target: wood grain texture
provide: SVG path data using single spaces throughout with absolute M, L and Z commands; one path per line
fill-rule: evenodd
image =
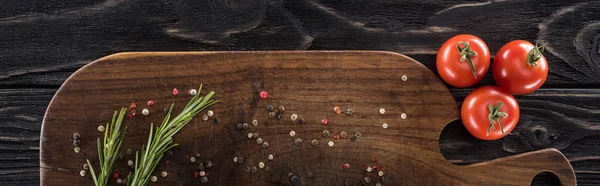
M 42 128 L 41 141 L 41 184 L 49 185 L 91 184 L 91 179 L 77 175 L 85 158 L 97 159 L 94 138 L 98 137 L 97 124 L 107 119 L 111 112 L 102 110 L 128 106 L 128 101 L 142 102 L 151 99 L 160 104 L 150 108 L 154 114 L 128 120 L 129 132 L 123 149 L 140 147 L 146 142 L 148 122 L 159 123 L 164 114 L 159 111 L 170 102 L 185 103 L 169 93 L 169 87 L 191 87 L 194 82 L 206 82 L 205 87 L 216 92 L 220 104 L 211 108 L 224 123 L 219 124 L 196 121 L 173 140 L 181 145 L 174 149 L 174 158 L 170 158 L 170 164 L 163 164 L 156 168 L 180 175 L 161 179 L 160 184 L 190 185 L 199 182 L 191 176 L 197 165 L 182 157 L 198 154 L 200 159 L 213 161 L 217 166 L 208 170 L 210 183 L 216 185 L 339 185 L 349 181 L 356 186 L 365 176 L 374 179 L 368 186 L 377 183 L 379 177 L 374 173 L 369 174 L 360 165 L 385 167 L 385 175 L 389 180 L 388 185 L 527 185 L 539 172 L 548 171 L 555 173 L 563 185 L 576 185 L 575 174 L 567 159 L 556 149 L 546 149 L 467 166 L 454 165 L 443 157 L 440 151 L 439 136 L 447 123 L 458 118 L 459 110 L 454 99 L 444 84 L 431 72 L 418 62 L 404 56 L 387 52 L 239 52 L 171 53 L 125 53 L 105 57 L 79 70 L 65 82 L 49 105 Z M 330 130 L 334 135 L 344 131 L 350 133 L 361 132 L 361 136 L 355 140 L 320 136 L 323 130 Z M 269 119 L 265 106 L 270 104 L 287 107 L 281 119 Z M 82 153 L 74 153 L 69 139 L 75 131 L 82 134 Z M 270 145 L 266 150 L 245 136 L 256 131 Z M 353 116 L 336 115 L 331 109 L 336 105 L 356 110 Z M 237 130 L 235 124 L 249 122 L 256 118 L 261 124 L 246 130 Z M 259 162 L 265 162 L 270 169 L 252 173 L 245 172 L 246 167 L 257 166 Z M 306 119 L 306 124 L 299 124 L 288 119 L 293 112 Z M 257 94 L 262 90 L 268 90 L 272 95 L 267 99 L 260 99 Z M 129 168 L 122 164 L 115 171 L 126 176 Z M 240 165 L 230 160 L 239 155 L 246 160 Z M 86 115 L 88 109 L 101 111 L 99 115 Z M 269 153 L 278 158 L 270 162 L 266 159 Z M 287 174 L 297 175 L 298 181 L 291 181 Z M 323 118 L 328 118 L 329 122 L 326 126 L 319 122 Z M 320 145 L 308 145 L 314 139 L 318 140 Z M 386 108 L 386 114 L 379 114 L 379 108 Z M 345 163 L 355 166 L 346 169 L 341 166 Z M 381 123 L 387 123 L 391 126 L 384 130 Z M 337 144 L 332 147 L 327 145 L 329 140 Z M 290 137 L 289 131 L 294 131 L 297 135 Z M 399 117 L 404 113 L 409 116 L 405 119 Z M 297 138 L 307 142 L 296 143 Z M 401 80 L 405 74 L 409 81 Z M 122 159 L 132 159 L 131 154 Z
M 599 57 L 598 18 L 598 1 L 561 1 L 553 2 L 537 0 L 529 1 L 386 1 L 382 0 L 322 1 L 309 0 L 289 1 L 217 1 L 167 0 L 161 1 L 139 0 L 72 0 L 52 1 L 6 0 L 0 8 L 0 48 L 0 116 L 11 120 L 0 120 L 1 131 L 12 131 L 0 134 L 3 156 L 0 162 L 0 185 L 37 185 L 37 145 L 27 139 L 38 139 L 43 112 L 53 93 L 75 70 L 100 57 L 123 51 L 194 51 L 213 50 L 350 49 L 383 50 L 401 52 L 419 61 L 435 72 L 435 52 L 445 39 L 459 33 L 471 33 L 479 36 L 487 42 L 493 55 L 506 42 L 513 39 L 525 39 L 531 41 L 548 42 L 549 50 L 545 55 L 550 62 L 550 77 L 542 89 L 560 96 L 534 94 L 520 97 L 519 102 L 526 101 L 536 108 L 528 113 L 528 118 L 549 131 L 562 134 L 559 138 L 543 145 L 561 149 L 576 169 L 579 185 L 598 185 L 600 178 L 597 144 L 600 144 L 600 138 L 594 127 L 582 131 L 578 126 L 583 123 L 598 126 L 595 100 L 600 92 L 597 73 Z M 530 135 L 508 143 L 504 140 L 488 143 L 473 140 L 457 121 L 445 128 L 441 141 L 443 154 L 452 162 L 463 163 L 476 162 L 503 157 L 525 151 L 541 149 Z M 212 12 L 192 13 L 203 2 L 210 5 Z M 459 102 L 469 91 L 451 90 Z M 490 73 L 479 85 L 493 84 Z M 550 114 L 559 119 L 555 121 L 541 119 Z M 569 108 L 583 108 L 585 114 L 574 112 Z M 240 14 L 248 18 L 236 22 Z M 521 130 L 535 131 L 535 127 Z M 504 143 L 514 147 L 505 149 Z M 30 117 L 15 117 L 15 115 L 25 115 Z M 469 147 L 462 152 L 459 147 Z M 552 104 L 555 99 L 561 104 Z M 8 104 L 12 109 L 3 109 Z M 13 141 L 14 136 L 21 137 Z

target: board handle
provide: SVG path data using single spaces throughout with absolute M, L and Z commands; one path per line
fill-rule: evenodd
M 559 178 L 561 185 L 572 186 L 576 186 L 576 179 L 574 170 L 566 157 L 559 151 L 553 148 L 549 148 L 525 153 L 507 157 L 497 159 L 490 161 L 468 165 L 468 169 L 474 169 L 470 171 L 476 171 L 491 175 L 485 180 L 480 180 L 484 183 L 496 182 L 499 183 L 506 182 L 506 180 L 511 180 L 510 183 L 514 183 L 518 185 L 530 185 L 533 178 L 538 174 L 542 172 L 550 172 L 554 174 Z M 498 172 L 501 171 L 511 172 L 511 174 L 503 174 L 503 177 L 499 178 L 493 176 L 494 172 Z

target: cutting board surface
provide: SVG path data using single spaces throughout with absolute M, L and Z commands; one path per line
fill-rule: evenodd
M 215 165 L 208 170 L 208 182 L 204 185 L 345 185 L 374 185 L 381 181 L 385 185 L 527 185 L 538 172 L 549 171 L 555 173 L 563 185 L 575 185 L 575 175 L 567 159 L 558 150 L 548 149 L 471 165 L 456 165 L 449 162 L 440 153 L 439 136 L 446 124 L 459 118 L 459 108 L 448 90 L 436 75 L 418 62 L 405 56 L 391 52 L 349 51 L 340 52 L 332 51 L 285 51 L 279 52 L 169 52 L 123 53 L 105 57 L 84 67 L 72 75 L 55 95 L 45 115 L 41 137 L 41 185 L 93 185 L 89 172 L 85 177 L 78 175 L 86 159 L 90 159 L 97 169 L 96 139 L 103 135 L 96 128 L 109 122 L 114 111 L 136 102 L 137 115 L 123 122 L 129 128 L 122 148 L 123 156 L 118 162 L 114 171 L 124 178 L 131 170 L 127 165 L 127 160 L 135 160 L 135 156 L 126 153 L 127 149 L 138 151 L 147 139 L 150 123 L 160 124 L 165 115 L 163 109 L 175 102 L 175 114 L 179 113 L 191 97 L 187 90 L 203 85 L 202 95 L 212 90 L 220 102 L 201 113 L 175 136 L 174 141 L 181 144 L 161 161 L 154 173 L 160 179 L 151 185 L 199 185 L 201 179 L 193 177 L 201 162 L 211 161 Z M 286 108 L 280 119 L 269 117 L 268 105 Z M 76 132 L 81 133 L 81 153 L 74 153 L 71 135 Z M 248 133 L 257 133 L 262 140 L 269 143 L 268 149 L 258 144 L 255 138 L 248 138 Z M 206 122 L 200 117 L 211 109 L 215 114 Z M 292 113 L 304 120 L 304 125 L 290 119 Z M 237 129 L 238 123 L 249 123 L 249 129 Z M 244 163 L 234 163 L 234 157 L 244 157 Z M 268 98 L 262 99 L 259 94 L 262 90 L 268 92 Z M 144 108 L 149 109 L 150 115 L 143 116 L 140 111 Z M 334 106 L 340 107 L 342 114 L 334 113 Z M 372 172 L 365 171 L 368 166 L 377 166 Z M 323 138 L 323 130 L 329 131 L 331 135 Z M 171 94 L 174 87 L 180 91 L 178 95 Z M 156 103 L 152 106 L 145 106 L 150 99 Z M 345 114 L 346 109 L 353 109 L 353 114 Z M 159 176 L 162 171 L 169 173 L 166 177 Z M 259 168 L 259 162 L 264 162 L 265 168 Z M 383 170 L 384 180 L 377 174 Z M 322 122 L 323 118 L 329 120 L 325 126 Z M 361 137 L 352 139 L 358 131 Z M 257 126 L 252 125 L 253 120 L 259 121 Z M 111 178 L 111 184 L 116 185 L 116 180 Z M 191 157 L 197 158 L 195 162 L 190 161 Z M 313 139 L 319 143 L 313 146 Z

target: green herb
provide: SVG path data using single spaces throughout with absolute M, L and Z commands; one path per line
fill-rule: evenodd
M 211 99 L 214 94 L 212 91 L 203 97 L 200 97 L 200 93 L 196 94 L 190 101 L 179 115 L 172 119 L 170 117 L 174 107 L 173 103 L 168 112 L 161 125 L 154 130 L 153 129 L 153 124 L 151 124 L 147 145 L 143 146 L 141 153 L 136 151 L 136 158 L 134 172 L 129 174 L 127 180 L 127 186 L 138 186 L 147 185 L 150 180 L 151 174 L 163 156 L 166 151 L 179 144 L 173 144 L 172 137 L 196 116 L 200 112 L 204 109 L 219 102 Z M 200 86 L 199 93 L 201 90 L 202 86 Z
M 106 186 L 108 183 L 108 178 L 110 177 L 110 173 L 112 172 L 116 161 L 121 154 L 119 152 L 122 143 L 124 139 L 127 128 L 126 126 L 122 131 L 121 127 L 123 120 L 127 110 L 126 108 L 122 108 L 117 118 L 117 111 L 115 111 L 111 123 L 106 123 L 106 129 L 104 135 L 103 143 L 100 142 L 100 138 L 97 139 L 99 161 L 100 165 L 100 171 L 98 175 L 96 175 L 93 167 L 89 160 L 90 159 L 86 159 L 88 166 L 89 166 L 94 183 L 97 186 Z

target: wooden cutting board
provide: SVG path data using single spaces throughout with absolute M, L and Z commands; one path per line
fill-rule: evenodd
M 542 150 L 470 165 L 456 165 L 449 162 L 440 154 L 439 137 L 445 125 L 459 117 L 459 108 L 448 90 L 438 77 L 417 61 L 396 53 L 363 51 L 287 51 L 283 52 L 169 52 L 121 53 L 100 59 L 75 72 L 58 91 L 49 106 L 43 122 L 41 138 L 41 185 L 93 185 L 89 172 L 85 177 L 79 175 L 86 158 L 97 164 L 96 139 L 102 135 L 96 128 L 110 121 L 114 111 L 136 102 L 138 115 L 123 122 L 129 127 L 125 141 L 121 149 L 124 155 L 117 163 L 115 171 L 122 178 L 131 171 L 126 162 L 135 158 L 126 153 L 127 149 L 139 150 L 146 140 L 151 122 L 160 123 L 164 116 L 163 109 L 174 102 L 177 114 L 191 98 L 187 91 L 204 83 L 203 95 L 209 90 L 215 91 L 220 103 L 210 108 L 216 114 L 206 122 L 197 117 L 175 136 L 174 141 L 180 144 L 158 166 L 154 174 L 160 179 L 151 185 L 203 185 L 193 176 L 201 162 L 210 161 L 215 165 L 208 170 L 208 185 L 345 185 L 375 185 L 382 180 L 377 171 L 382 170 L 387 181 L 385 185 L 528 185 L 537 172 L 548 171 L 555 173 L 563 185 L 576 185 L 576 180 L 573 169 L 565 157 L 555 149 Z M 280 119 L 269 119 L 267 105 L 284 106 L 285 110 Z M 71 137 L 76 132 L 81 134 L 81 153 L 75 153 Z M 261 139 L 270 144 L 266 150 L 253 139 L 248 138 L 248 133 L 258 133 Z M 337 114 L 332 109 L 337 105 L 343 110 L 354 109 L 353 115 Z M 305 120 L 304 125 L 290 120 L 292 113 Z M 237 130 L 237 123 L 249 123 L 249 129 Z M 269 93 L 267 100 L 259 97 L 261 90 Z M 252 171 L 261 161 L 268 167 Z M 140 115 L 142 108 L 149 108 L 149 116 Z M 237 156 L 245 158 L 242 164 L 232 161 Z M 348 134 L 346 138 L 334 138 L 343 131 Z M 323 130 L 329 130 L 332 136 L 322 137 Z M 378 166 L 371 172 L 366 171 L 367 166 Z M 155 105 L 146 107 L 147 100 L 153 100 Z M 171 93 L 175 87 L 181 93 L 176 96 Z M 163 178 L 158 175 L 165 170 L 169 175 Z M 221 119 L 220 125 L 214 122 L 215 117 Z M 322 119 L 328 119 L 327 125 L 322 124 Z M 197 162 L 190 162 L 191 157 L 197 158 Z M 351 139 L 359 131 L 360 137 Z M 269 153 L 273 155 L 273 160 L 268 160 Z M 111 178 L 111 184 L 116 185 L 116 180 Z M 256 118 L 258 126 L 251 125 Z M 365 184 L 365 177 L 372 180 Z M 318 141 L 317 145 L 312 144 L 313 139 Z M 382 107 L 386 113 L 379 113 Z

